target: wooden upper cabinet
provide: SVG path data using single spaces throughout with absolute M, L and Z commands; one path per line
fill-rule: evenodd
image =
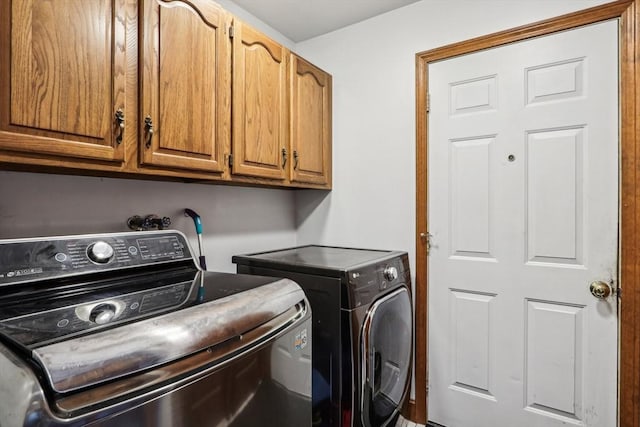
M 314 184 L 331 187 L 331 110 L 332 80 L 331 76 L 298 56 L 291 54 L 291 138 L 292 160 L 290 166 L 291 182 Z
M 40 165 L 107 173 L 111 172 L 217 180 L 297 187 L 331 188 L 331 76 L 258 31 L 241 22 L 211 0 L 0 0 L 0 164 L 23 164 L 36 171 Z
M 126 14 L 122 0 L 1 0 L 0 5 L 0 149 L 29 154 L 44 154 L 75 158 L 120 162 L 124 161 L 125 151 L 120 125 L 115 116 L 117 110 L 122 110 L 125 117 L 125 36 Z
M 286 179 L 286 163 L 290 157 L 288 150 L 288 69 L 289 51 L 285 48 L 247 25 L 235 20 L 233 26 L 233 69 L 232 102 L 233 106 L 232 133 L 233 174 L 237 174 L 275 179 Z
M 210 0 L 173 1 L 143 0 L 142 33 L 141 38 L 142 96 L 140 122 L 140 156 L 142 163 L 165 167 L 212 172 L 223 172 L 225 168 L 225 155 L 229 153 L 230 130 L 230 42 L 227 31 L 230 15 Z

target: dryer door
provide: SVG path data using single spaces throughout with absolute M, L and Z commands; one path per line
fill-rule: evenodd
M 361 413 L 363 425 L 373 427 L 384 426 L 399 408 L 405 393 L 411 369 L 412 335 L 412 306 L 408 290 L 403 287 L 375 301 L 367 313 L 363 326 L 361 337 L 361 353 L 362 357 L 361 372 L 362 383 L 361 404 Z

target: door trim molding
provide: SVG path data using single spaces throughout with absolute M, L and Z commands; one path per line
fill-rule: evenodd
M 620 147 L 621 153 L 620 222 L 620 281 L 621 295 L 619 327 L 620 346 L 618 370 L 619 386 L 618 394 L 620 427 L 635 427 L 640 425 L 640 259 L 640 175 L 635 171 L 640 165 L 640 121 L 635 117 L 640 109 L 640 0 L 620 0 L 614 2 L 531 24 L 422 52 L 416 53 L 416 221 L 415 340 L 415 399 L 410 400 L 404 409 L 405 415 L 414 422 L 426 424 L 427 420 L 428 336 L 428 274 L 427 241 L 420 236 L 428 232 L 428 110 L 427 101 L 429 64 L 461 55 L 574 28 L 610 19 L 620 18 Z

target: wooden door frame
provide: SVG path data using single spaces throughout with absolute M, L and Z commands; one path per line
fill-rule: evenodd
M 640 120 L 635 118 L 640 109 L 640 0 L 621 0 L 531 24 L 422 52 L 416 54 L 416 231 L 415 330 L 416 342 L 415 365 L 415 398 L 410 401 L 405 409 L 405 415 L 415 422 L 426 424 L 427 413 L 428 277 L 427 242 L 424 237 L 428 231 L 428 108 L 427 104 L 428 82 L 428 67 L 430 63 L 507 44 L 574 28 L 610 19 L 620 18 L 620 146 L 620 247 L 619 270 L 621 294 L 619 329 L 618 399 L 619 405 L 619 427 L 637 427 L 640 423 L 640 272 L 638 256 L 640 245 L 640 177 L 636 170 L 640 165 Z

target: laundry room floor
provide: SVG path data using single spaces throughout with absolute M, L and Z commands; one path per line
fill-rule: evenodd
M 395 427 L 445 427 L 438 424 L 433 424 L 435 423 L 428 422 L 426 426 L 423 424 L 414 423 L 414 422 L 407 420 L 401 416 L 400 415 L 395 425 Z

